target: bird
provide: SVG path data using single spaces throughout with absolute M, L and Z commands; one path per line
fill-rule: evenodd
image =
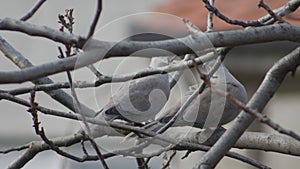
M 121 120 L 135 124 L 139 124 L 154 119 L 156 115 L 164 106 L 168 100 L 170 93 L 169 77 L 167 73 L 161 74 L 156 74 L 140 78 L 123 83 L 119 90 L 111 96 L 107 104 L 98 112 L 94 118 L 108 121 Z M 149 70 L 160 67 L 168 65 L 171 61 L 171 57 L 167 56 L 159 56 L 155 57 L 152 57 L 150 64 L 148 67 Z M 98 133 L 100 129 L 98 125 L 91 125 L 90 129 L 94 137 L 102 134 Z
M 238 114 L 241 110 L 229 100 L 224 96 L 220 95 L 215 92 L 212 92 L 212 88 L 219 90 L 217 91 L 222 92 L 226 92 L 235 98 L 245 104 L 247 100 L 247 93 L 245 88 L 230 72 L 222 63 L 219 68 L 210 79 L 211 88 L 207 86 L 190 104 L 178 117 L 172 127 L 179 126 L 192 126 L 197 128 L 201 128 L 219 127 L 232 121 Z M 161 124 L 166 124 L 176 113 L 182 105 L 182 101 L 178 100 L 176 103 L 159 116 L 157 119 Z M 183 99 L 184 101 L 192 94 L 194 90 L 190 89 L 185 95 Z M 198 83 L 196 86 L 190 88 L 196 88 L 200 85 Z

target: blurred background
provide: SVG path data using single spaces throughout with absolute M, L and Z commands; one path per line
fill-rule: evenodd
M 186 35 L 185 25 L 178 26 L 179 18 L 171 20 L 161 17 L 148 17 L 139 21 L 126 20 L 126 17 L 142 12 L 157 12 L 166 13 L 188 19 L 202 30 L 206 30 L 207 13 L 201 1 L 195 0 L 186 1 L 182 0 L 154 0 L 150 1 L 130 0 L 123 1 L 117 0 L 103 1 L 103 9 L 95 38 L 102 40 L 121 40 L 137 32 L 157 31 L 175 37 L 180 37 Z M 273 42 L 254 45 L 248 45 L 234 48 L 225 59 L 227 67 L 245 86 L 250 98 L 261 82 L 268 69 L 279 59 L 295 48 L 298 44 L 287 42 Z M 64 14 L 65 9 L 74 9 L 75 24 L 74 29 L 74 34 L 86 36 L 96 10 L 96 1 L 86 1 L 74 0 L 70 1 L 52 0 L 45 3 L 41 8 L 28 22 L 51 27 L 59 30 L 58 14 Z M 20 145 L 39 139 L 34 133 L 31 117 L 26 108 L 1 99 L 0 104 L 1 111 L 0 126 L 0 150 Z M 288 76 L 265 109 L 265 113 L 275 121 L 287 128 L 299 133 L 300 129 L 299 123 L 300 115 L 300 77 L 298 71 L 295 77 Z M 57 60 L 58 52 L 57 47 L 63 45 L 41 38 L 33 38 L 21 33 L 1 31 L 0 35 L 31 61 L 35 65 Z M 253 20 L 265 15 L 267 13 L 262 9 L 258 9 L 256 1 L 234 0 L 217 1 L 216 6 L 227 16 L 232 19 Z M 64 160 L 53 152 L 48 151 L 39 154 L 23 168 L 30 169 L 43 167 L 44 168 L 98 168 L 98 162 L 80 164 L 69 160 Z M 300 158 L 269 152 L 234 150 L 252 157 L 273 168 L 294 168 L 300 165 Z M 109 59 L 97 64 L 100 71 L 107 74 L 132 72 L 146 67 L 150 60 L 145 59 L 131 58 L 129 59 Z M 70 134 L 80 128 L 80 123 L 49 116 L 40 115 L 40 119 L 48 137 L 56 137 Z M 82 101 L 96 111 L 105 104 L 112 90 L 110 85 L 105 85 L 93 90 L 83 89 L 77 90 Z M 37 1 L 29 0 L 25 2 L 18 0 L 2 0 L 0 7 L 0 17 L 20 18 L 32 8 Z M 171 164 L 171 168 L 191 168 L 196 161 L 201 157 L 202 152 L 192 153 L 186 160 L 180 160 L 185 152 L 178 152 Z M 117 158 L 108 159 L 108 163 L 111 168 L 130 168 L 137 166 L 134 158 Z M 37 97 L 39 104 L 56 110 L 69 111 L 67 109 L 51 99 L 48 95 L 38 92 Z M 225 157 L 216 168 L 252 168 L 246 164 Z M 7 154 L 0 154 L 0 168 L 6 168 L 21 152 L 14 152 Z M 0 71 L 8 71 L 19 69 L 0 52 Z M 214 30 L 221 30 L 242 29 L 239 27 L 231 26 L 214 17 Z M 259 123 L 255 122 L 248 130 L 275 133 L 277 132 Z M 85 76 L 86 73 L 90 73 L 86 68 L 74 74 L 75 79 L 86 80 L 94 80 L 92 76 Z M 276 8 L 286 3 L 286 0 L 264 0 L 271 8 Z M 285 18 L 289 22 L 299 26 L 299 11 Z M 139 36 L 137 40 L 157 40 L 166 38 L 159 36 Z M 54 80 L 59 82 L 66 81 L 66 74 L 49 76 Z M 150 166 L 158 169 L 161 165 L 160 157 L 150 161 Z M 0 89 L 15 89 L 19 85 L 1 85 Z M 68 150 L 79 154 L 80 148 L 75 146 Z M 28 93 L 20 96 L 25 99 L 29 98 Z M 24 86 L 32 86 L 32 83 L 25 83 Z M 181 90 L 186 90 L 188 83 Z

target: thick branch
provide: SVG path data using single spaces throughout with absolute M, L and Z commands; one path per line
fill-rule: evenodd
M 256 28 L 251 28 L 244 30 L 236 30 L 216 32 L 204 33 L 209 39 L 215 47 L 233 46 L 265 42 L 286 40 L 298 42 L 300 41 L 299 33 L 300 31 L 300 27 L 286 24 L 279 24 L 277 25 L 273 25 Z M 181 55 L 192 52 L 186 44 L 194 44 L 198 42 L 190 36 L 185 36 L 187 37 L 177 39 L 167 40 L 162 41 L 142 42 L 129 42 L 123 41 L 119 43 L 113 42 L 109 42 L 99 41 L 99 46 L 106 46 L 108 42 L 109 46 L 116 46 L 112 48 L 106 56 L 125 56 L 129 55 L 138 50 L 150 48 L 158 48 L 167 50 L 176 54 Z M 58 42 L 66 44 L 76 44 L 77 47 L 82 48 L 85 42 L 86 41 L 78 36 L 67 33 L 62 32 L 45 26 L 40 26 L 25 22 L 9 18 L 0 19 L 0 30 L 6 30 L 22 32 L 29 35 L 35 36 L 42 37 Z
M 245 132 L 238 140 L 233 147 L 235 148 L 244 149 L 251 149 L 265 151 L 275 152 L 289 155 L 300 156 L 300 142 L 287 136 L 282 135 L 265 133 L 257 132 Z M 198 144 L 202 144 L 206 145 L 211 146 L 222 136 L 223 132 L 224 131 L 216 131 L 208 140 L 203 143 L 203 137 L 206 133 L 197 132 L 183 133 L 185 132 L 175 131 L 175 129 L 174 129 L 164 134 L 167 137 L 174 138 L 178 138 L 183 139 L 180 141 L 183 141 Z

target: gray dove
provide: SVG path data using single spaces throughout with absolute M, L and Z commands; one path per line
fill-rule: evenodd
M 116 119 L 119 119 L 131 122 L 139 123 L 148 121 L 154 118 L 157 113 L 161 110 L 167 101 L 169 97 L 170 92 L 169 79 L 167 72 L 166 74 L 158 74 L 152 75 L 134 80 L 128 82 L 123 84 L 119 90 L 111 97 L 109 101 L 98 114 L 95 118 L 100 118 L 101 115 L 104 119 L 108 121 L 112 121 Z M 153 57 L 149 66 L 149 69 L 159 67 L 166 66 L 170 61 L 170 57 L 166 56 L 161 56 L 159 57 Z
M 210 87 L 206 87 L 201 94 L 198 95 L 196 99 L 194 99 L 181 115 L 177 119 L 173 126 L 193 126 L 198 128 L 202 128 L 217 127 L 225 124 L 233 120 L 237 116 L 240 111 L 230 100 L 227 100 L 225 96 L 221 96 L 211 91 Z M 221 92 L 226 92 L 230 93 L 233 97 L 246 104 L 247 99 L 247 95 L 246 91 L 244 87 L 228 70 L 225 66 L 221 65 L 220 67 L 211 78 L 210 80 L 212 87 L 216 89 Z M 178 102 L 159 117 L 158 116 L 158 120 L 163 124 L 168 122 L 181 107 L 183 102 L 178 101 Z M 193 92 L 193 91 L 189 91 L 183 100 L 186 100 Z

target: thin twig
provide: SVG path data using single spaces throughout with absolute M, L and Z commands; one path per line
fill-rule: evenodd
M 213 30 L 213 12 L 211 11 L 208 12 L 207 24 L 207 28 L 206 32 L 212 32 Z M 210 5 L 213 6 L 214 6 L 214 0 L 209 0 Z
M 185 154 L 185 155 L 180 158 L 183 159 L 184 159 L 188 157 L 192 152 L 193 151 L 188 150 Z
M 226 156 L 230 157 L 237 160 L 242 161 L 248 164 L 258 168 L 261 169 L 270 169 L 269 167 L 254 159 L 249 158 L 240 154 L 230 151 L 226 153 Z M 179 149 L 178 147 L 179 151 L 181 147 L 183 149 L 185 150 L 196 151 L 198 150 L 206 152 L 210 150 L 211 147 L 207 146 L 205 146 L 197 144 L 190 144 L 186 145 L 186 142 L 180 142 L 178 145 Z
M 78 162 L 82 162 L 86 160 L 87 158 L 87 156 L 79 157 L 76 156 L 66 152 L 62 150 L 57 146 L 50 140 L 46 137 L 43 126 L 38 132 L 43 141 L 48 145 L 49 145 L 50 149 L 54 151 L 58 154 L 62 156 L 73 160 Z
M 151 153 L 145 154 L 146 153 L 133 154 L 134 157 L 145 158 L 150 158 L 161 155 L 162 153 L 173 149 L 177 146 L 170 144 L 169 146 L 165 147 Z
M 35 129 L 36 134 L 39 134 L 39 126 L 40 122 L 38 120 L 38 116 L 36 106 L 37 108 L 37 103 L 35 103 L 35 92 L 34 90 L 30 92 L 30 109 L 29 107 L 28 112 L 30 112 L 32 116 L 33 124 L 34 129 Z
M 224 15 L 216 8 L 210 4 L 209 0 L 202 0 L 205 4 L 205 6 L 208 10 L 209 11 L 213 13 L 218 17 L 224 21 L 230 24 L 234 25 L 238 25 L 244 27 L 248 27 L 250 26 L 255 27 L 263 26 L 267 25 L 258 21 L 248 21 L 246 22 L 238 20 L 233 20 Z
M 171 80 L 169 82 L 170 86 L 170 90 L 171 89 L 176 85 L 184 71 L 183 69 L 178 71 L 173 75 L 173 76 Z M 186 54 L 183 60 L 182 61 L 183 63 L 189 60 L 191 56 L 189 55 L 191 54 Z
M 47 0 L 39 0 L 39 2 L 35 5 L 31 11 L 30 11 L 25 15 L 21 18 L 19 19 L 22 21 L 26 21 L 32 17 L 38 10 L 46 1 Z
M 88 39 L 92 37 L 95 31 L 96 25 L 97 27 L 98 20 L 99 20 L 102 9 L 102 0 L 98 0 L 96 13 L 92 23 L 90 27 L 89 34 L 88 32 L 87 39 Z
M 300 141 L 300 135 L 295 132 L 291 130 L 286 129 L 280 125 L 281 124 L 276 123 L 265 115 L 264 115 L 256 110 L 252 109 L 249 107 L 248 107 L 243 103 L 235 98 L 229 93 L 228 92 L 222 93 L 223 92 L 216 90 L 218 89 L 213 89 L 212 91 L 220 95 L 224 96 L 228 99 L 239 108 L 243 109 L 246 112 L 256 117 L 257 120 L 267 125 L 280 133 L 284 134 L 293 138 L 299 141 Z
M 146 159 L 142 158 L 136 157 L 136 162 L 138 166 L 138 169 L 149 169 L 148 165 L 145 160 Z
M 85 141 L 83 138 L 80 143 L 82 148 L 82 150 L 85 156 L 89 156 L 88 152 L 85 147 L 85 143 L 84 145 Z
M 73 82 L 71 74 L 68 70 L 67 72 L 67 76 L 69 81 L 71 91 L 71 95 L 73 96 L 74 101 L 74 105 L 76 113 L 81 116 L 83 122 L 85 126 L 89 136 L 90 134 L 91 136 L 91 132 L 90 129 L 86 120 L 86 115 L 82 112 L 82 108 L 81 108 L 79 100 L 75 91 L 75 88 L 73 86 Z
M 95 67 L 95 66 L 91 64 L 92 65 L 89 65 L 87 66 L 92 73 L 94 73 L 95 76 L 99 79 L 104 75 L 98 71 Z
M 84 160 L 84 158 L 77 157 L 73 155 L 63 151 L 58 148 L 52 141 L 48 139 L 44 131 L 44 128 L 42 127 L 40 127 L 40 123 L 38 119 L 37 108 L 37 104 L 34 102 L 35 98 L 35 93 L 33 90 L 31 93 L 30 102 L 31 106 L 29 110 L 27 111 L 31 112 L 32 116 L 33 124 L 34 129 L 36 134 L 40 136 L 43 141 L 50 147 L 50 149 L 54 150 L 54 151 L 62 156 L 66 157 L 73 160 L 81 162 L 80 161 Z
M 274 20 L 275 21 L 279 21 L 279 23 L 285 23 L 287 22 L 283 20 L 282 17 L 274 13 L 272 9 L 266 4 L 265 4 L 263 0 L 260 0 L 258 6 L 259 7 L 261 7 L 266 10 L 269 14 Z
M 105 169 L 109 169 L 109 168 L 105 160 L 105 159 L 102 154 L 96 143 L 93 138 L 92 138 L 89 136 L 87 136 L 87 138 L 90 142 L 92 146 L 96 152 L 98 158 L 101 162 L 104 168 Z
M 189 97 L 180 108 L 173 117 L 156 132 L 157 133 L 159 134 L 164 132 L 165 131 L 174 124 L 174 123 L 179 116 L 183 113 L 184 113 L 185 110 L 198 95 L 202 93 L 205 88 L 205 83 L 202 83 L 198 89 L 194 91 L 192 95 L 190 96 Z
M 148 164 L 145 160 L 144 157 L 136 157 L 136 161 L 138 168 L 139 169 L 149 169 Z M 132 152 L 136 153 L 134 154 L 143 154 L 143 149 L 138 149 Z M 137 140 L 135 143 L 135 145 L 139 144 L 141 141 L 142 140 Z
M 88 134 L 86 136 L 84 132 L 81 133 L 90 141 L 90 142 L 96 153 L 101 163 L 105 169 L 109 169 L 109 168 L 101 152 L 93 138 L 89 136 L 91 136 L 91 131 L 86 119 L 86 116 L 82 110 L 81 106 L 74 87 L 72 77 L 70 71 L 66 71 L 71 91 L 71 94 L 74 100 L 74 105 L 76 113 L 81 116 L 82 121 L 85 127 Z M 73 17 L 73 11 L 72 9 L 70 10 L 66 10 L 66 12 L 65 16 L 63 17 L 60 15 L 59 17 L 62 24 L 62 26 L 61 30 L 63 31 L 63 27 L 66 27 L 71 34 L 73 33 L 74 18 Z M 70 57 L 72 56 L 71 52 L 72 46 L 68 44 L 65 45 L 66 49 L 66 53 L 65 51 L 66 57 Z M 60 56 L 61 58 L 65 58 L 64 53 L 63 53 L 61 48 L 59 47 Z M 67 23 L 64 19 L 64 17 L 67 18 L 68 20 L 68 22 Z
M 176 154 L 176 150 L 173 150 L 173 152 L 167 161 L 163 166 L 162 169 L 166 169 L 170 164 L 172 160 L 175 156 Z
M 95 118 L 86 117 L 87 122 L 103 126 L 115 128 L 115 129 L 126 130 L 134 132 L 139 132 L 144 135 L 149 136 L 156 136 L 156 134 L 154 132 L 141 130 L 137 127 L 131 126 L 126 124 L 122 124 L 117 122 L 109 122 L 95 119 Z M 56 117 L 61 117 L 69 119 L 82 121 L 82 119 L 77 117 L 77 115 L 69 113 L 58 111 L 52 110 L 38 105 L 37 104 L 36 109 L 44 114 L 49 115 L 58 116 Z M 19 98 L 13 96 L 8 94 L 0 93 L 0 99 L 3 99 L 11 101 L 16 103 L 30 108 L 31 106 L 31 104 L 29 102 Z M 160 138 L 159 136 L 158 139 Z
M 21 151 L 29 148 L 31 146 L 27 144 L 25 145 L 24 145 L 17 147 L 9 148 L 5 150 L 0 150 L 0 154 L 5 154 L 16 151 Z

